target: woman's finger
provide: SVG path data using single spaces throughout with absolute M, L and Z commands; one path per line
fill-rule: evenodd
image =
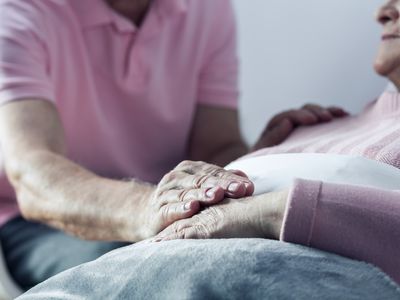
M 306 109 L 303 108 L 296 111 L 290 117 L 293 123 L 298 126 L 302 126 L 313 125 L 319 122 L 319 117 L 313 111 Z
M 168 226 L 166 227 L 153 238 L 152 241 L 160 241 L 165 237 L 172 235 L 175 233 L 183 231 L 185 228 L 193 226 L 193 221 L 190 217 L 185 219 L 178 220 L 174 222 L 173 222 Z
M 331 113 L 333 115 L 336 117 L 341 117 L 348 116 L 349 114 L 348 112 L 343 109 L 339 107 L 333 106 L 327 108 Z
M 287 119 L 283 119 L 280 123 L 273 128 L 265 132 L 262 137 L 254 148 L 258 149 L 275 146 L 281 143 L 293 132 L 294 128 L 294 127 L 291 121 Z
M 285 119 L 291 122 L 293 126 L 312 125 L 317 123 L 318 122 L 318 118 L 315 114 L 310 111 L 306 109 L 298 109 L 296 110 L 292 110 L 286 111 L 278 115 L 271 120 L 268 124 L 263 134 L 268 133 L 268 131 L 274 128 L 281 123 Z
M 168 235 L 164 235 L 164 236 L 160 238 L 160 241 L 168 241 L 180 239 L 206 239 L 211 237 L 210 235 L 203 230 L 200 230 L 200 227 L 192 226 L 191 227 L 187 227 L 180 230 L 172 233 Z
M 318 105 L 312 104 L 307 104 L 303 106 L 303 109 L 305 109 L 313 113 L 318 117 L 319 121 L 326 122 L 333 120 L 333 116 L 329 110 L 322 107 Z
M 207 237 L 205 233 L 201 231 L 198 230 L 198 228 L 193 226 L 194 227 L 189 227 L 183 228 L 179 230 L 169 230 L 169 232 L 165 232 L 158 235 L 151 241 L 153 242 L 164 242 L 173 240 L 186 239 L 206 239 Z

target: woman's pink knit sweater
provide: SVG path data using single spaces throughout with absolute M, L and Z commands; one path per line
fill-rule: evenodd
M 294 183 L 291 189 L 281 237 L 283 241 L 301 244 L 371 263 L 379 267 L 400 284 L 400 191 L 388 190 L 358 186 L 342 185 L 298 179 Z M 253 156 L 282 153 L 324 153 L 358 155 L 386 163 L 396 167 L 400 169 L 400 94 L 386 91 L 378 100 L 367 106 L 363 113 L 357 116 L 338 119 L 330 123 L 315 126 L 298 128 L 283 144 L 258 151 Z

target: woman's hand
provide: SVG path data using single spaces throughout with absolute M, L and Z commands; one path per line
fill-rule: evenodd
M 173 170 L 165 175 L 151 195 L 150 201 L 143 203 L 144 208 L 141 221 L 144 226 L 143 238 L 152 237 L 168 226 L 179 220 L 189 218 L 198 213 L 202 207 L 214 205 L 222 201 L 225 197 L 238 198 L 246 197 L 252 195 L 254 191 L 254 185 L 242 171 L 228 171 L 217 166 L 201 162 L 184 161 Z
M 280 113 L 271 119 L 261 136 L 252 149 L 254 151 L 267 147 L 272 147 L 281 143 L 299 126 L 315 125 L 320 123 L 329 122 L 336 118 L 348 116 L 348 113 L 342 109 L 337 107 L 332 107 L 324 108 L 318 105 L 312 104 L 305 104 L 302 108 L 295 110 L 291 110 Z
M 288 195 L 288 190 L 270 193 L 238 200 L 236 199 L 226 199 L 222 202 L 206 209 L 189 219 L 181 220 L 172 224 L 155 237 L 152 241 L 164 241 L 178 239 L 198 239 L 221 238 L 260 238 L 279 239 Z

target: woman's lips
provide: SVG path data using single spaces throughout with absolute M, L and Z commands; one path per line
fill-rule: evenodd
M 398 39 L 400 38 L 400 34 L 386 34 L 382 36 L 382 40 L 385 40 L 383 41 L 388 40 Z

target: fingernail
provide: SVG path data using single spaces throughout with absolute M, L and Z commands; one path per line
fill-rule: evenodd
M 211 188 L 207 190 L 206 193 L 207 198 L 214 198 L 215 194 L 215 188 Z
M 240 186 L 240 184 L 236 182 L 233 182 L 235 183 L 231 183 L 228 187 L 228 189 L 230 192 L 234 192 L 238 191 L 238 190 Z
M 188 203 L 185 203 L 183 207 L 185 209 L 183 210 L 187 210 L 186 211 L 191 209 L 191 202 L 186 202 Z

